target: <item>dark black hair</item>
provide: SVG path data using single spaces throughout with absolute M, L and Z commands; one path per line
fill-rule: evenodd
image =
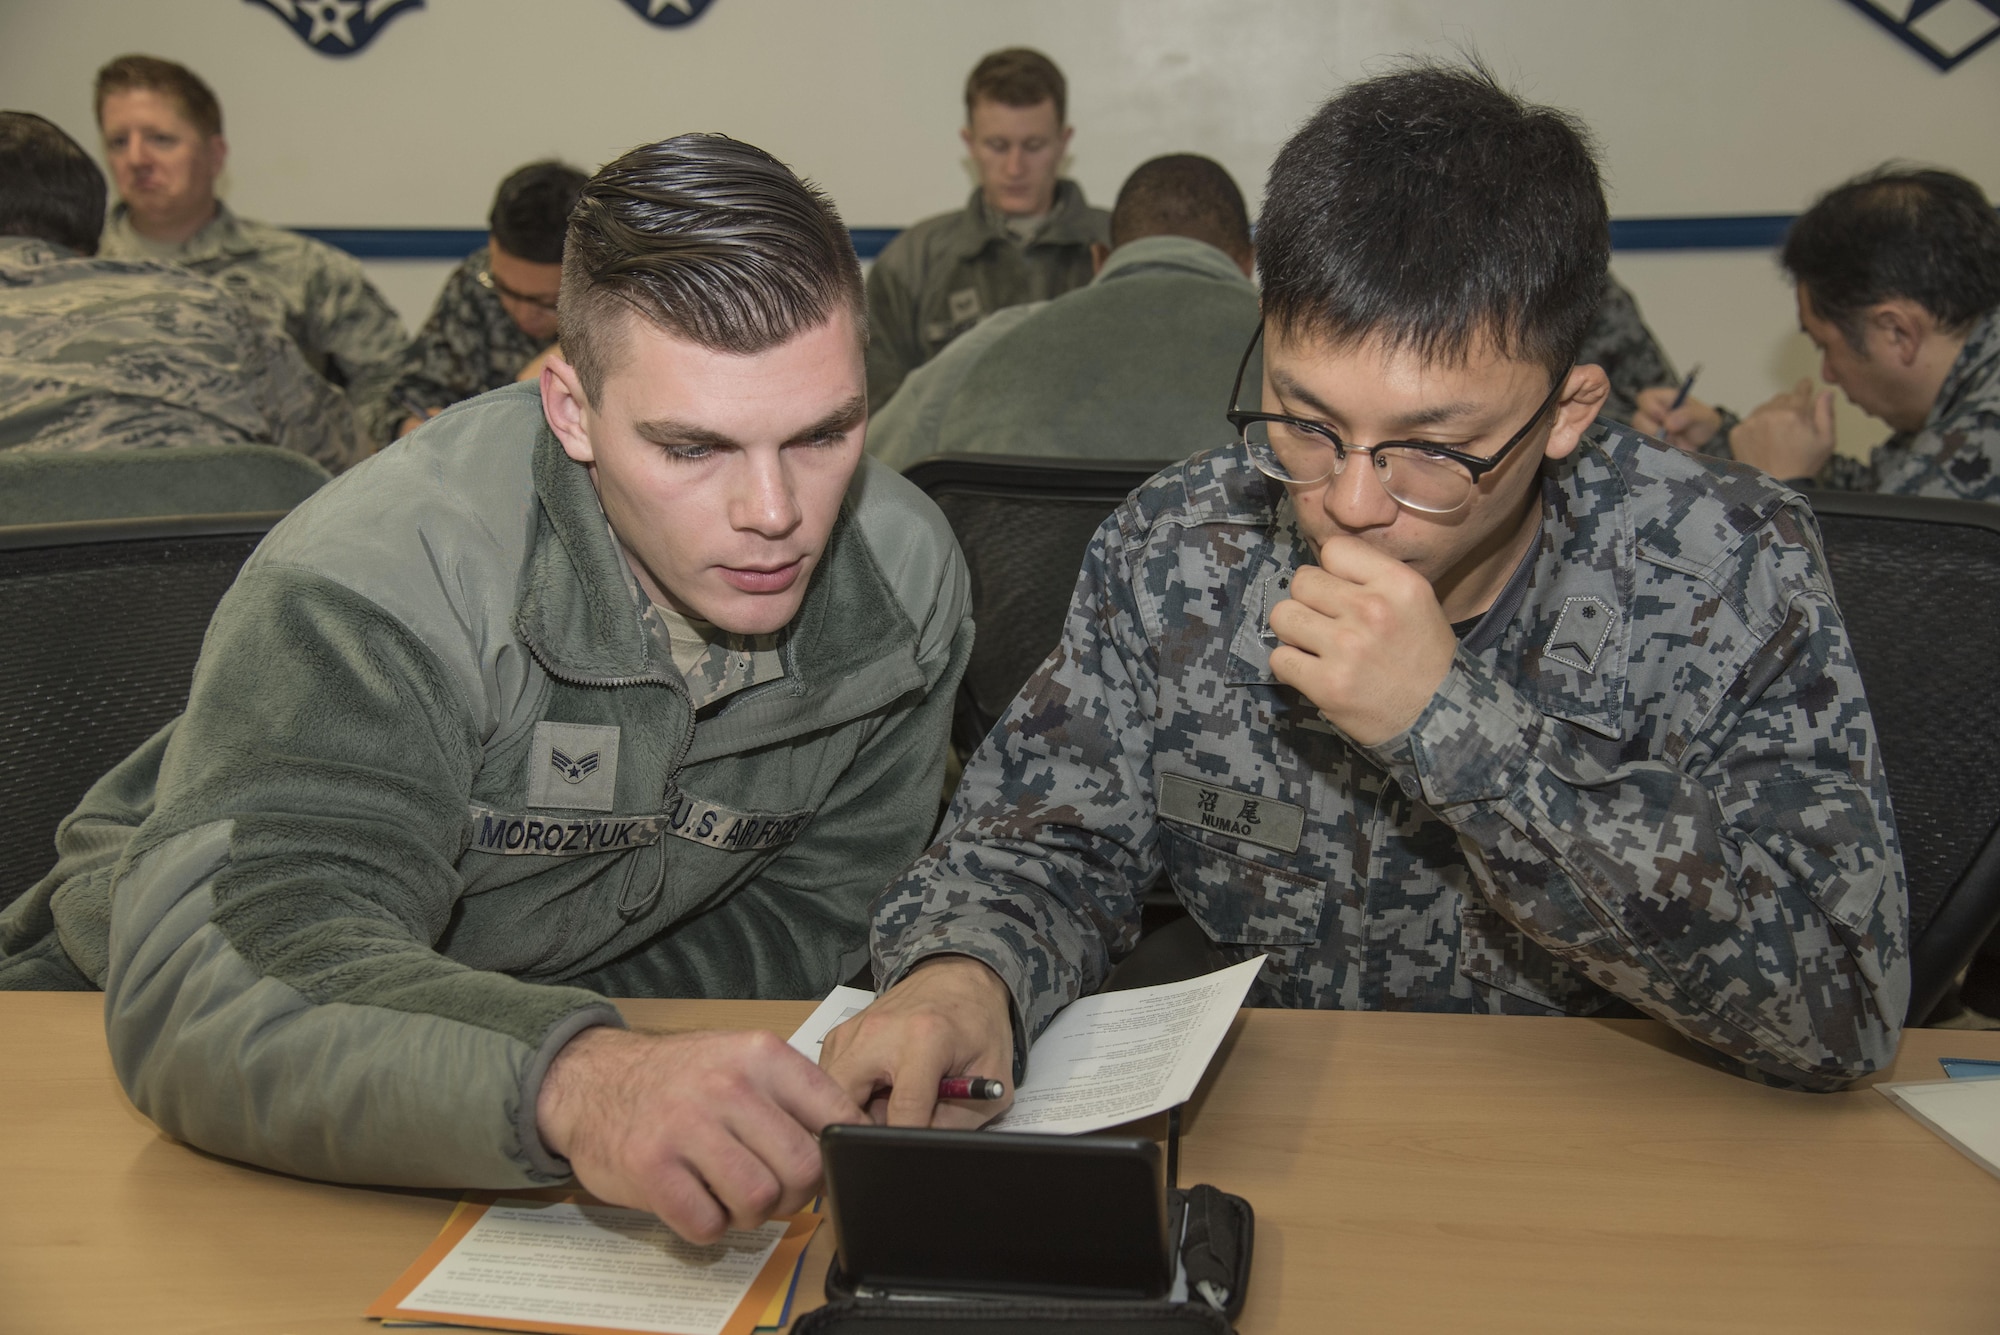
M 569 217 L 587 180 L 585 173 L 560 161 L 548 160 L 528 164 L 511 173 L 499 186 L 488 219 L 491 236 L 507 253 L 532 264 L 560 264 Z
M 0 112 L 0 235 L 27 236 L 58 244 L 85 256 L 96 254 L 106 214 L 106 179 L 86 151 L 60 128 L 37 114 L 15 111 Z
M 1977 184 L 1950 172 L 1886 164 L 1828 192 L 1793 223 L 1786 236 L 1780 260 L 1794 282 L 1807 289 L 1814 312 L 1839 328 L 1856 351 L 1863 351 L 1863 312 L 1886 298 L 1901 296 L 1917 302 L 1947 330 L 1957 332 L 2000 303 L 2000 217 Z
M 585 185 L 568 227 L 559 304 L 559 342 L 593 398 L 602 382 L 619 322 L 631 311 L 660 328 L 709 348 L 744 355 L 763 351 L 827 320 L 844 303 L 865 340 L 867 325 L 859 262 L 838 212 L 826 195 L 761 149 L 719 134 L 686 134 L 631 150 L 599 170 Z
M 1208 158 L 1188 153 L 1156 157 L 1141 165 L 1126 179 L 1117 197 L 1110 224 L 1111 243 L 1115 247 L 1149 236 L 1170 235 L 1189 237 L 1212 245 L 1237 258 L 1247 258 L 1252 252 L 1248 213 L 1241 191 L 1224 167 Z
M 1484 337 L 1502 354 L 1563 372 L 1571 364 L 1602 298 L 1609 253 L 1608 217 L 1590 134 L 1568 113 L 1523 102 L 1499 86 L 1485 67 L 1413 62 L 1395 72 L 1358 82 L 1326 102 L 1280 151 L 1271 169 L 1256 242 L 1265 313 L 1280 329 L 1343 343 L 1372 336 L 1433 361 L 1462 361 Z

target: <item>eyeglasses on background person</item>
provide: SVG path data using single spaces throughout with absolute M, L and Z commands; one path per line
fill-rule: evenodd
M 489 269 L 482 268 L 475 275 L 475 280 L 482 286 L 502 297 L 516 301 L 546 312 L 555 313 L 558 309 L 558 302 L 554 299 L 525 294 L 506 285 L 493 275 Z

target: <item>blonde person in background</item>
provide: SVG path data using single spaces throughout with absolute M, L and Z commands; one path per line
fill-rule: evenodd
M 892 241 L 873 265 L 866 285 L 871 334 L 867 360 L 870 407 L 880 409 L 909 373 L 996 310 L 1028 302 L 1045 300 L 1088 284 L 1093 277 L 1092 246 L 1109 244 L 1109 214 L 1088 205 L 1078 184 L 1060 176 L 1074 129 L 1066 123 L 1067 85 L 1061 71 L 1045 55 L 1023 47 L 989 53 L 972 71 L 965 87 L 966 123 L 959 133 L 980 179 L 964 209 L 920 221 Z
M 239 217 L 215 193 L 228 156 L 220 106 L 209 86 L 185 66 L 146 55 L 126 55 L 105 64 L 96 77 L 95 107 L 106 156 L 120 200 L 106 226 L 98 254 L 107 259 L 153 259 L 178 263 L 224 287 L 266 325 L 293 340 L 312 369 L 346 394 L 368 439 L 383 438 L 384 395 L 406 335 L 400 320 L 351 256 L 297 233 Z

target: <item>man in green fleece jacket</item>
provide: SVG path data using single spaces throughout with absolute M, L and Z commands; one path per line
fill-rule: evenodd
M 768 1034 L 633 1035 L 605 995 L 816 997 L 861 965 L 870 899 L 921 848 L 934 821 L 953 691 L 971 643 L 965 569 L 941 514 L 910 485 L 861 457 L 865 410 L 863 287 L 847 233 L 827 199 L 759 150 L 719 136 L 689 135 L 634 150 L 597 173 L 571 218 L 560 302 L 562 352 L 539 379 L 460 404 L 299 507 L 260 547 L 216 612 L 185 713 L 93 788 L 58 834 L 58 866 L 0 918 L 0 987 L 103 987 L 113 1065 L 135 1104 L 170 1133 L 208 1150 L 306 1176 L 383 1184 L 500 1187 L 577 1180 L 604 1199 L 649 1208 L 696 1241 L 801 1207 L 818 1185 L 817 1131 L 864 1114 L 813 1065 Z

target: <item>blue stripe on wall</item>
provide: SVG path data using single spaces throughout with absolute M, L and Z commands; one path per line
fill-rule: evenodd
M 1611 221 L 1612 247 L 1619 251 L 1715 250 L 1762 250 L 1776 247 L 1792 220 L 1792 215 L 1747 215 L 1739 216 L 1623 218 Z M 486 242 L 485 230 L 434 228 L 300 228 L 301 232 L 363 259 L 398 260 L 459 260 Z M 894 228 L 851 228 L 857 254 L 864 259 L 874 259 L 901 230 Z

